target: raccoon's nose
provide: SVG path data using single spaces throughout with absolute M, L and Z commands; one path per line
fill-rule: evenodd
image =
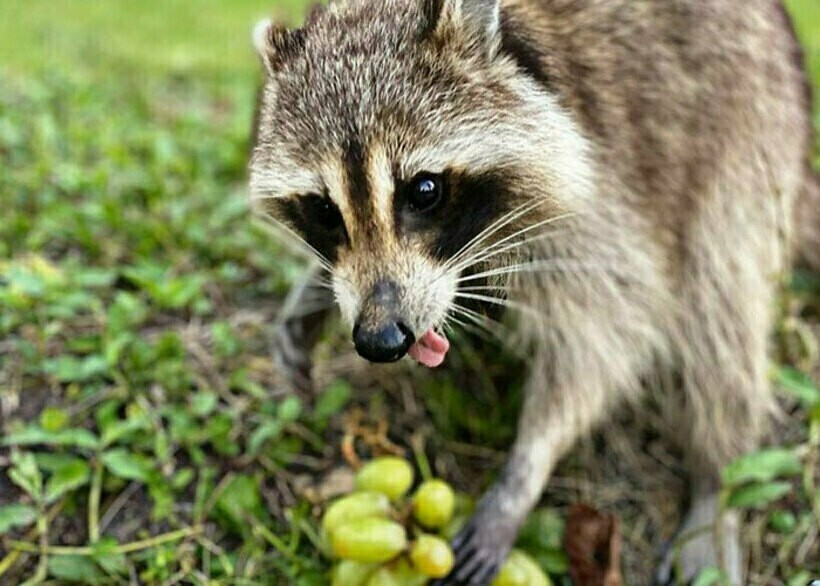
M 390 322 L 375 329 L 356 324 L 353 330 L 353 338 L 356 350 L 360 356 L 372 362 L 385 363 L 397 361 L 404 356 L 415 341 L 412 331 L 404 324 L 400 322 Z

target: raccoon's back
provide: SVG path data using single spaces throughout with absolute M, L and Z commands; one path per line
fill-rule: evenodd
M 777 0 L 752 0 L 740 4 L 718 0 L 510 0 L 505 3 L 505 41 L 510 52 L 517 56 L 520 65 L 535 75 L 572 112 L 591 141 L 604 178 L 613 177 L 625 185 L 661 233 L 680 239 L 687 220 L 732 167 L 762 159 L 776 171 L 778 187 L 795 196 L 803 181 L 811 142 L 810 99 L 800 48 L 784 6 Z M 761 185 L 757 195 L 750 189 L 737 197 L 766 197 Z
M 799 222 L 798 243 L 799 260 L 811 269 L 820 272 L 820 175 L 809 169 L 802 198 L 799 203 L 798 222 Z

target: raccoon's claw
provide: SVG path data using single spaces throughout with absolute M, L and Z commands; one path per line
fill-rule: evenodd
M 720 513 L 718 492 L 704 494 L 695 494 L 689 511 L 675 539 L 664 547 L 661 564 L 657 569 L 654 578 L 653 586 L 676 586 L 693 584 L 704 570 L 723 566 L 724 577 L 722 582 L 738 586 L 743 583 L 742 576 L 742 555 L 740 545 L 739 523 L 736 515 L 731 513 Z M 716 532 L 714 528 L 720 523 L 720 530 Z M 723 557 L 722 563 L 719 557 L 719 552 Z
M 274 343 L 273 358 L 279 379 L 288 391 L 295 391 L 309 394 L 313 392 L 312 363 L 309 345 L 286 326 L 282 326 L 277 330 Z
M 667 560 L 670 559 L 673 543 L 672 541 L 667 541 L 662 544 L 660 551 L 661 564 L 656 568 L 652 578 L 651 586 L 674 586 L 674 577 L 671 564 L 667 564 Z
M 495 527 L 473 520 L 457 535 L 452 544 L 455 555 L 455 564 L 449 576 L 431 583 L 434 586 L 488 586 L 499 570 L 511 546 L 503 541 Z
M 656 569 L 652 582 L 652 586 L 694 586 L 696 582 L 696 578 L 693 578 L 686 580 L 679 579 L 672 570 L 663 567 Z

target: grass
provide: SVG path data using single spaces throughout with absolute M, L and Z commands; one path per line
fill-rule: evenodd
M 0 63 L 14 63 L 15 68 L 38 71 L 49 70 L 65 65 L 71 68 L 101 73 L 110 68 L 126 67 L 136 72 L 161 75 L 193 72 L 232 76 L 239 74 L 249 76 L 255 73 L 257 64 L 251 50 L 250 32 L 254 23 L 273 14 L 289 18 L 295 17 L 304 0 L 235 0 L 228 11 L 221 0 L 175 0 L 161 1 L 117 0 L 113 2 L 90 2 L 86 0 L 61 0 L 58 5 L 48 0 L 34 0 L 23 3 L 12 0 L 0 0 L 0 4 L 4 17 L 0 23 Z
M 329 341 L 318 377 L 325 392 L 317 399 L 280 396 L 269 360 L 269 332 L 286 291 L 302 269 L 302 261 L 285 253 L 249 218 L 244 198 L 247 139 L 258 67 L 248 47 L 250 25 L 269 10 L 266 0 L 198 1 L 120 0 L 116 2 L 0 0 L 0 205 L 0 546 L 0 583 L 163 584 L 326 584 L 326 563 L 316 552 L 316 512 L 344 463 L 339 451 L 345 437 L 364 455 L 399 449 L 474 495 L 490 480 L 512 435 L 518 394 L 505 392 L 509 362 L 482 363 L 465 351 L 457 375 L 445 373 L 423 380 L 401 369 L 368 371 Z M 784 291 L 773 378 L 788 417 L 773 433 L 770 448 L 727 469 L 726 505 L 743 509 L 753 584 L 803 584 L 817 572 L 819 499 L 815 484 L 820 428 L 816 345 L 811 342 L 820 306 L 816 276 L 802 274 Z M 632 584 L 641 584 L 659 543 L 673 529 L 682 479 L 673 453 L 651 431 L 651 416 L 624 412 L 606 433 L 583 443 L 562 466 L 521 540 L 560 584 L 569 583 L 561 539 L 565 506 L 582 499 L 622 516 L 625 527 L 625 571 Z M 813 0 L 791 1 L 818 82 L 820 78 L 820 10 Z M 285 15 L 294 13 L 296 2 L 278 5 Z

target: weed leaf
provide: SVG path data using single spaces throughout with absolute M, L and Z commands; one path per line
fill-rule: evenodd
M 322 394 L 319 398 L 315 407 L 314 413 L 314 417 L 319 420 L 326 420 L 340 411 L 346 406 L 352 394 L 352 390 L 350 386 L 347 382 L 339 380 L 331 384 Z
M 13 504 L 0 507 L 0 536 L 14 528 L 27 526 L 35 521 L 37 514 L 36 510 L 31 506 L 20 504 Z
M 782 448 L 772 448 L 749 454 L 735 460 L 723 470 L 723 480 L 727 485 L 735 486 L 751 481 L 766 482 L 779 477 L 792 475 L 800 473 L 802 468 L 799 456 L 795 450 Z
M 793 490 L 792 484 L 788 482 L 770 482 L 766 483 L 753 484 L 741 487 L 731 492 L 727 502 L 728 506 L 734 508 L 755 508 L 762 507 L 779 499 Z
M 90 466 L 84 461 L 75 458 L 72 462 L 57 469 L 48 480 L 46 484 L 45 496 L 46 502 L 54 502 L 63 495 L 68 492 L 84 485 L 89 481 L 90 475 Z
M 99 445 L 99 440 L 93 433 L 84 429 L 67 429 L 54 432 L 32 425 L 20 431 L 8 434 L 0 443 L 5 446 L 27 446 L 31 445 L 66 446 L 71 446 L 84 449 L 95 450 Z
M 108 451 L 102 454 L 102 462 L 109 471 L 116 476 L 126 479 L 146 483 L 149 479 L 154 468 L 150 459 L 144 456 L 130 452 L 123 448 L 117 448 Z
M 53 556 L 48 559 L 48 571 L 51 576 L 58 579 L 84 584 L 95 585 L 100 583 L 104 575 L 92 560 L 88 557 L 72 555 L 64 555 L 62 556 Z

